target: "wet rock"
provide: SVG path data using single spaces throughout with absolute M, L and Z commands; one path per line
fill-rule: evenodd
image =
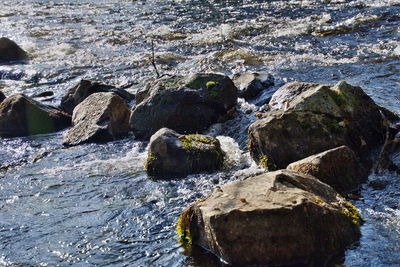
M 375 190 L 383 190 L 387 187 L 388 183 L 389 182 L 381 179 L 375 179 L 370 181 L 369 180 L 368 185 L 371 187 Z
M 249 148 L 254 159 L 260 163 L 265 162 L 272 167 L 285 168 L 290 163 L 321 152 L 343 145 L 349 146 L 366 165 L 370 165 L 370 152 L 384 143 L 386 136 L 386 128 L 379 108 L 368 95 L 364 93 L 360 87 L 352 86 L 344 82 L 340 82 L 334 86 L 298 82 L 294 82 L 281 87 L 273 96 L 270 102 L 271 111 L 263 115 L 249 127 Z
M 33 98 L 51 97 L 54 96 L 54 92 L 50 91 L 43 91 L 45 92 L 36 93 L 31 96 Z
M 222 169 L 225 154 L 222 150 L 219 142 L 216 138 L 208 136 L 196 134 L 186 135 L 182 135 L 172 130 L 166 128 L 162 128 L 151 137 L 150 142 L 147 161 L 145 167 L 149 175 L 156 177 L 183 177 L 193 173 L 208 172 Z
M 196 133 L 204 130 L 214 123 L 224 121 L 230 118 L 236 106 L 237 100 L 237 90 L 232 81 L 226 76 L 215 74 L 195 74 L 184 77 L 175 76 L 156 80 L 152 85 L 138 95 L 137 100 L 139 104 L 134 107 L 130 121 L 131 126 L 136 137 L 142 139 L 147 139 L 158 130 L 165 127 L 175 130 L 181 133 Z
M 392 111 L 388 109 L 387 109 L 384 107 L 379 106 L 379 108 L 382 113 L 387 119 L 390 123 L 394 123 L 399 121 L 400 119 L 399 115 Z
M 71 125 L 71 117 L 67 114 L 56 108 L 42 104 L 22 94 L 16 94 L 5 99 L 0 105 L 0 137 L 7 137 L 26 136 L 30 135 L 50 133 L 58 131 Z
M 21 48 L 13 41 L 7 38 L 3 37 L 1 38 L 0 39 L 0 63 L 5 62 L 16 61 L 20 61 L 28 59 L 28 56 L 26 52 Z
M 345 146 L 341 146 L 306 158 L 292 163 L 286 169 L 301 173 L 311 175 L 323 182 L 329 185 L 338 192 L 342 194 L 356 190 L 362 182 L 366 180 L 367 176 L 367 172 L 361 165 L 358 160 L 356 155 L 352 150 Z
M 7 98 L 5 97 L 7 96 L 3 95 L 5 94 L 0 91 L 0 103 Z
M 235 85 L 239 90 L 238 96 L 245 99 L 247 101 L 258 96 L 261 92 L 270 89 L 274 84 L 274 80 L 273 76 L 269 74 L 257 73 L 243 73 L 241 74 L 235 74 L 233 77 L 233 81 Z M 271 95 L 274 93 L 271 89 Z
M 122 98 L 128 102 L 132 101 L 134 99 L 134 95 L 130 94 L 130 93 L 122 89 L 117 88 L 113 86 L 87 80 L 82 80 L 73 87 L 69 89 L 67 93 L 62 97 L 60 108 L 71 115 L 75 107 L 89 96 L 89 95 L 100 92 L 112 92 L 118 95 Z
M 73 112 L 72 123 L 73 121 L 73 127 L 64 134 L 63 144 L 69 146 L 93 142 L 104 142 L 118 139 L 125 136 L 129 131 L 129 121 L 130 111 L 122 98 L 113 93 L 95 93 L 86 98 L 83 102 L 76 106 Z
M 183 212 L 179 219 L 177 229 L 183 245 L 195 244 L 210 250 L 225 261 L 233 265 L 304 266 L 328 266 L 328 259 L 343 252 L 347 246 L 356 241 L 360 236 L 359 227 L 361 219 L 356 208 L 340 196 L 329 186 L 310 176 L 286 170 L 267 173 L 241 181 L 232 183 L 218 187 L 208 196 L 196 202 Z

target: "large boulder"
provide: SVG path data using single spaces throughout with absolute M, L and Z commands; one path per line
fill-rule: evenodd
M 51 133 L 65 128 L 71 125 L 71 117 L 67 114 L 56 108 L 42 104 L 22 94 L 16 94 L 5 99 L 0 105 L 0 137 L 6 137 L 27 136 L 29 135 Z
M 274 84 L 274 79 L 272 75 L 264 73 L 239 73 L 234 75 L 232 80 L 237 88 L 238 88 L 239 92 L 238 96 L 248 101 L 258 96 L 262 91 L 269 90 L 272 96 L 274 91 L 270 90 Z
M 17 61 L 26 60 L 28 57 L 27 53 L 21 48 L 13 41 L 7 38 L 3 37 L 1 38 L 0 39 L 0 63 L 4 62 Z
M 133 109 L 130 121 L 131 126 L 136 137 L 142 139 L 147 139 L 161 128 L 166 127 L 177 131 L 181 133 L 196 133 L 204 130 L 214 123 L 226 120 L 231 117 L 231 112 L 235 109 L 237 101 L 237 90 L 230 78 L 226 76 L 217 74 L 196 74 L 185 77 L 179 77 L 175 76 L 156 80 L 154 84 L 146 88 L 138 94 L 137 105 Z
M 83 102 L 76 106 L 73 112 L 72 123 L 73 121 L 73 127 L 64 134 L 63 144 L 69 146 L 92 142 L 104 142 L 114 140 L 125 136 L 129 131 L 129 123 L 130 111 L 122 98 L 113 93 L 95 93 L 86 98 Z
M 360 87 L 352 86 L 342 81 L 334 86 L 295 82 L 286 85 L 277 90 L 270 102 L 270 112 L 264 115 L 249 127 L 249 148 L 254 159 L 258 162 L 267 159 L 269 165 L 284 169 L 290 163 L 304 158 L 345 144 L 354 151 L 367 166 L 369 162 L 370 152 L 384 143 L 386 136 L 386 127 L 379 107 L 374 102 Z
M 359 227 L 361 219 L 357 209 L 339 195 L 330 187 L 311 176 L 285 170 L 279 170 L 218 187 L 208 196 L 196 202 L 183 212 L 179 219 L 177 227 L 178 234 L 183 245 L 198 245 L 211 251 L 223 260 L 233 265 L 304 266 L 327 266 L 328 260 L 344 251 L 346 247 L 356 241 L 360 236 Z
M 125 90 L 117 88 L 113 86 L 87 80 L 81 80 L 80 82 L 68 90 L 68 91 L 63 97 L 61 101 L 60 108 L 71 115 L 76 106 L 92 94 L 102 92 L 111 92 L 117 94 L 127 102 L 134 100 L 134 96 Z
M 145 166 L 147 173 L 151 176 L 163 178 L 174 177 L 183 177 L 193 173 L 208 172 L 218 170 L 222 168 L 225 154 L 222 150 L 219 142 L 216 138 L 198 134 L 182 135 L 170 129 L 162 128 L 151 137 L 149 146 L 148 157 Z
M 292 163 L 288 165 L 287 169 L 301 173 L 310 175 L 329 185 L 338 192 L 344 194 L 358 189 L 359 185 L 367 179 L 367 173 L 360 163 L 356 155 L 352 150 L 345 146 L 341 146 L 306 158 Z

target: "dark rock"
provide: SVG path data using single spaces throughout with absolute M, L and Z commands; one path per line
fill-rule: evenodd
M 213 137 L 198 134 L 186 135 L 181 135 L 174 131 L 166 128 L 162 128 L 151 137 L 150 142 L 147 161 L 145 166 L 149 175 L 156 177 L 183 177 L 189 174 L 219 170 L 222 168 L 225 154 L 221 149 L 219 141 Z
M 270 102 L 271 111 L 263 116 L 249 127 L 249 149 L 256 162 L 267 161 L 269 165 L 284 169 L 290 163 L 304 158 L 342 145 L 346 145 L 353 150 L 362 161 L 364 165 L 370 167 L 370 154 L 372 150 L 382 145 L 386 138 L 386 128 L 379 108 L 368 95 L 364 93 L 360 87 L 351 86 L 344 82 L 340 82 L 334 86 L 294 82 L 284 86 L 275 93 Z
M 269 88 L 274 85 L 274 80 L 273 76 L 269 74 L 257 73 L 244 73 L 240 74 L 235 74 L 233 77 L 233 81 L 236 87 L 238 88 L 239 92 L 238 96 L 245 99 L 247 101 L 259 95 L 263 91 Z M 272 94 L 274 92 L 271 92 L 271 96 Z
M 359 185 L 367 179 L 367 172 L 361 165 L 358 160 L 356 155 L 352 150 L 345 146 L 341 146 L 301 160 L 291 163 L 286 169 L 313 176 L 321 181 L 329 185 L 338 192 L 344 195 L 348 192 L 351 192 L 358 189 Z
M 282 266 L 327 266 L 328 261 L 334 256 L 342 254 L 347 247 L 360 237 L 359 226 L 362 221 L 356 208 L 340 196 L 330 187 L 311 176 L 285 170 L 275 171 L 218 187 L 208 196 L 196 202 L 183 212 L 179 219 L 177 229 L 182 244 L 188 246 L 195 244 L 210 250 L 223 260 L 235 266 L 253 265 Z
M 21 48 L 13 41 L 7 38 L 3 37 L 1 38 L 0 39 L 0 62 L 20 61 L 27 60 L 28 56 L 26 52 Z
M 3 95 L 5 94 L 0 91 L 0 103 L 7 98 L 5 97 L 7 96 Z
M 42 104 L 22 94 L 16 94 L 4 100 L 0 105 L 0 136 L 5 137 L 27 136 L 29 135 L 50 133 L 58 131 L 71 125 L 71 117 L 67 114 L 56 108 Z
M 64 135 L 63 144 L 68 146 L 94 142 L 104 142 L 118 139 L 127 135 L 129 131 L 129 123 L 130 111 L 122 98 L 113 93 L 95 93 L 86 98 L 83 102 L 76 106 L 74 110 L 72 119 L 73 123 L 73 128 L 69 129 Z
M 375 179 L 370 181 L 369 180 L 368 185 L 371 187 L 375 190 L 383 190 L 387 187 L 388 183 L 389 182 L 381 179 Z
M 49 97 L 53 96 L 54 94 L 54 92 L 50 91 L 46 91 L 38 93 L 32 95 L 31 97 L 34 98 Z
M 379 106 L 379 108 L 384 116 L 385 116 L 390 123 L 394 123 L 400 120 L 400 119 L 399 115 L 392 111 L 388 109 L 387 109 L 384 107 Z
M 71 115 L 74 108 L 91 94 L 101 92 L 111 92 L 117 94 L 127 102 L 133 101 L 134 97 L 135 96 L 122 89 L 117 88 L 113 86 L 87 80 L 82 80 L 77 84 L 68 90 L 67 94 L 62 97 L 60 108 Z
M 185 77 L 179 77 L 175 76 L 156 80 L 154 84 L 149 87 L 137 96 L 137 100 L 139 104 L 135 106 L 132 112 L 130 123 L 134 133 L 137 138 L 146 139 L 150 138 L 155 132 L 164 127 L 172 129 L 182 133 L 195 133 L 200 132 L 206 129 L 214 123 L 224 121 L 230 118 L 237 102 L 237 90 L 232 81 L 226 76 L 215 74 L 196 74 Z

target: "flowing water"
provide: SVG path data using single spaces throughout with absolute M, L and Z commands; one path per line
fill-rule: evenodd
M 342 80 L 361 86 L 377 103 L 400 113 L 400 0 L 251 0 L 213 0 L 118 0 L 0 0 L 0 34 L 17 42 L 32 56 L 28 64 L 0 65 L 0 88 L 7 96 L 20 91 L 28 95 L 52 90 L 55 97 L 46 99 L 47 104 L 57 105 L 66 90 L 83 78 L 120 86 L 133 85 L 127 89 L 133 93 L 156 75 L 150 63 L 153 39 L 157 65 L 161 73 L 221 72 L 229 75 L 246 71 L 269 72 L 275 76 L 277 86 L 291 80 L 332 83 Z M 232 121 L 214 126 L 208 132 L 218 136 L 229 156 L 224 172 L 194 175 L 183 180 L 155 181 L 146 176 L 143 168 L 147 144 L 130 138 L 105 144 L 90 144 L 69 148 L 61 146 L 62 132 L 52 134 L 0 140 L 0 266 L 210 266 L 184 255 L 176 241 L 175 224 L 180 212 L 194 200 L 205 195 L 216 185 L 248 177 L 261 171 L 251 160 L 246 149 L 246 130 L 260 107 L 253 104 L 265 102 L 266 96 L 262 96 L 253 103 L 239 102 L 239 117 Z M 400 177 L 392 172 L 370 175 L 369 180 L 378 180 L 383 186 L 375 187 L 369 182 L 362 187 L 360 200 L 355 202 L 365 218 L 360 243 L 346 251 L 345 266 L 400 266 Z M 394 155 L 394 160 L 400 164 L 400 155 Z

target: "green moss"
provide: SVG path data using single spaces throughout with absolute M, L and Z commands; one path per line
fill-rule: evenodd
M 37 107 L 30 103 L 26 103 L 26 108 L 25 112 L 26 112 L 27 127 L 28 135 L 42 134 L 47 133 L 51 133 L 56 131 L 56 127 L 54 122 L 49 114 L 45 111 Z
M 178 220 L 176 228 L 176 232 L 178 236 L 178 243 L 184 248 L 186 253 L 190 253 L 191 249 L 192 251 L 193 240 L 191 227 L 191 223 L 193 216 L 194 212 L 192 207 L 189 207 L 183 211 Z
M 150 175 L 151 174 L 155 173 L 156 169 L 155 167 L 156 157 L 154 155 L 150 154 L 149 154 L 145 163 L 144 167 L 147 171 Z
M 330 94 L 335 103 L 340 107 L 346 104 L 348 101 L 349 100 L 348 97 L 342 90 L 338 89 L 333 89 L 335 90 L 330 90 Z
M 342 213 L 351 218 L 353 224 L 360 226 L 363 222 L 363 220 L 358 210 L 352 203 L 348 201 L 344 201 L 343 205 L 341 205 L 340 209 Z
M 202 145 L 217 145 L 218 141 L 215 139 L 211 138 L 207 138 L 206 136 L 198 134 L 189 134 L 191 135 L 186 135 L 181 138 L 181 140 L 183 144 L 184 149 L 187 151 L 193 150 L 195 148 L 201 148 Z
M 259 158 L 259 162 L 262 167 L 268 172 L 269 171 L 273 171 L 277 169 L 277 166 L 271 162 L 267 155 L 261 155 Z
M 216 90 L 216 86 L 217 88 L 218 83 L 213 81 L 209 81 L 206 83 L 206 87 L 209 92 L 211 96 L 211 97 L 215 98 L 218 97 L 218 92 Z

